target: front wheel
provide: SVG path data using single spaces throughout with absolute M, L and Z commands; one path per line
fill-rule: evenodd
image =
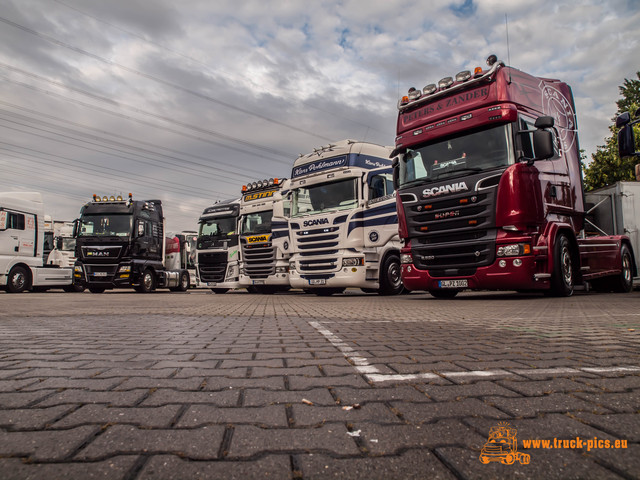
M 403 289 L 401 274 L 400 258 L 396 255 L 389 255 L 384 261 L 381 270 L 379 295 L 396 295 L 401 293 Z
M 7 291 L 10 293 L 21 293 L 29 288 L 29 276 L 27 271 L 24 267 L 20 266 L 15 266 L 10 272 L 7 279 Z
M 557 238 L 554 248 L 553 262 L 553 274 L 551 280 L 550 294 L 559 297 L 568 297 L 572 295 L 574 290 L 574 275 L 572 249 L 569 239 L 565 234 L 560 234 Z

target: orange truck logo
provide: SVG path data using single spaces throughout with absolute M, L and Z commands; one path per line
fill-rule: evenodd
M 514 464 L 517 460 L 521 465 L 530 464 L 530 455 L 522 453 L 517 451 L 517 437 L 516 439 L 517 430 L 506 422 L 502 422 L 496 426 L 491 427 L 487 441 L 483 446 L 479 458 L 481 463 L 486 464 L 493 462 L 498 462 L 508 465 Z
M 263 235 L 251 236 L 246 237 L 247 243 L 264 243 L 270 241 L 270 236 L 272 235 L 268 234 L 267 235 Z

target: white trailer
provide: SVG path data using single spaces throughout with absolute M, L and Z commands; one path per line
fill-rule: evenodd
M 36 192 L 6 192 L 0 194 L 0 287 L 11 293 L 17 293 L 32 289 L 63 288 L 69 291 L 73 291 L 72 280 L 72 268 L 62 268 L 57 265 L 46 265 L 43 257 L 45 232 L 44 209 L 41 194 Z
M 403 289 L 400 272 L 400 253 L 401 243 L 399 239 L 395 195 L 392 178 L 391 148 L 369 143 L 345 140 L 315 150 L 309 154 L 301 156 L 295 161 L 291 177 L 291 213 L 289 223 L 292 253 L 289 276 L 290 285 L 321 296 L 339 293 L 350 287 L 357 287 L 368 293 L 376 292 L 385 295 L 399 294 Z
M 636 255 L 640 250 L 640 182 L 626 181 L 619 181 L 614 184 L 584 193 L 587 204 L 587 213 L 585 230 L 602 235 L 627 235 L 631 243 L 635 266 L 634 273 L 640 272 L 640 258 Z M 635 281 L 640 280 L 636 276 Z

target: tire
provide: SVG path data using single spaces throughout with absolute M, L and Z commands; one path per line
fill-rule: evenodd
M 211 288 L 211 291 L 217 294 L 224 294 L 228 292 L 229 290 L 229 288 Z
M 571 244 L 568 238 L 565 234 L 559 234 L 555 242 L 553 258 L 553 274 L 551 280 L 551 287 L 549 292 L 552 296 L 561 297 L 568 297 L 572 295 L 574 290 L 574 272 L 572 250 Z
M 30 285 L 30 277 L 28 271 L 24 267 L 20 266 L 14 266 L 10 272 L 7 278 L 7 284 L 6 288 L 7 292 L 12 293 L 20 293 L 24 291 L 29 289 Z
M 140 293 L 150 293 L 155 289 L 156 285 L 156 281 L 154 273 L 151 269 L 146 269 L 140 278 L 140 286 L 136 287 L 136 291 Z
M 382 265 L 380 276 L 380 288 L 378 293 L 385 296 L 392 295 L 397 295 L 401 293 L 404 288 L 402 283 L 400 259 L 397 255 L 388 255 L 385 259 Z
M 325 297 L 323 296 L 330 296 L 334 294 L 339 294 L 343 292 L 344 292 L 345 288 L 324 288 L 320 289 L 310 289 L 312 294 L 313 293 L 317 296 Z
M 190 280 L 189 273 L 185 271 L 180 272 L 179 286 L 170 288 L 170 291 L 180 292 L 184 292 L 188 290 L 190 287 Z
M 107 289 L 100 287 L 89 287 L 89 291 L 92 293 L 96 293 L 97 294 L 102 293 Z
M 487 465 L 490 461 L 488 457 L 484 455 L 480 455 L 480 457 L 479 458 L 481 463 Z
M 439 290 L 430 290 L 429 292 L 433 297 L 441 299 L 447 299 L 454 298 L 460 291 L 461 290 L 453 289 L 443 289 Z
M 623 244 L 620 251 L 621 265 L 621 273 L 612 279 L 611 285 L 614 292 L 621 293 L 629 293 L 633 288 L 633 259 L 630 250 L 626 244 Z

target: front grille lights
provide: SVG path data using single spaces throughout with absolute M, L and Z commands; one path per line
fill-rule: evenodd
M 512 244 L 498 247 L 496 252 L 498 257 L 506 257 L 527 255 L 531 254 L 531 245 L 527 244 Z
M 342 261 L 342 267 L 359 266 L 363 266 L 364 264 L 364 258 L 360 257 L 354 257 L 352 258 L 343 258 Z
M 119 267 L 118 272 L 119 273 L 130 273 L 131 271 L 131 266 L 129 265 L 123 265 Z

